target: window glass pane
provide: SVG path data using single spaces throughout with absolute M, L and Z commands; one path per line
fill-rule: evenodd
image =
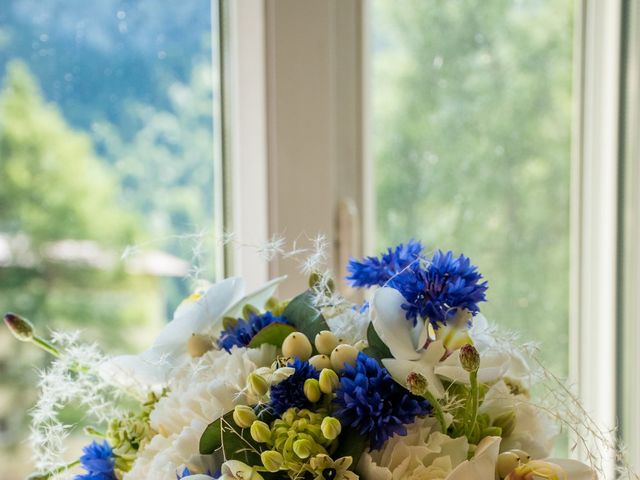
M 378 248 L 414 237 L 423 241 L 429 250 L 441 248 L 468 255 L 489 281 L 488 301 L 482 310 L 489 319 L 521 333 L 523 339 L 539 341 L 545 361 L 558 375 L 568 374 L 570 141 L 571 137 L 573 12 L 572 1 L 473 0 L 453 2 L 422 0 L 400 2 L 376 0 L 371 4 L 371 53 L 373 129 L 372 141 L 375 161 L 376 243 Z
M 124 351 L 148 345 L 166 317 L 192 288 L 194 277 L 212 278 L 216 267 L 211 238 L 216 226 L 215 153 L 218 149 L 213 107 L 218 104 L 216 83 L 217 21 L 209 0 L 187 0 L 176 3 L 147 0 L 2 0 L 0 10 L 0 311 L 17 311 L 31 318 L 44 333 L 50 328 L 82 328 L 84 338 L 97 339 L 108 351 Z M 25 423 L 15 406 L 32 404 L 36 375 L 28 365 L 34 360 L 43 364 L 45 358 L 7 337 L 7 329 L 0 329 L 0 479 L 24 479 L 30 470 L 26 465 Z M 81 419 L 79 412 L 67 412 L 71 419 Z

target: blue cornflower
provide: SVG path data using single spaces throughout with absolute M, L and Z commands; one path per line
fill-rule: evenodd
M 368 287 L 378 285 L 383 285 L 389 281 L 392 277 L 416 261 L 424 248 L 421 243 L 411 239 L 406 245 L 400 244 L 393 249 L 389 248 L 381 254 L 380 258 L 371 256 L 366 257 L 360 261 L 351 258 L 347 267 L 350 274 L 347 278 L 354 287 Z
M 304 394 L 304 384 L 307 379 L 312 378 L 319 379 L 319 373 L 308 361 L 301 361 L 297 356 L 294 361 L 288 365 L 296 370 L 294 373 L 283 381 L 271 386 L 270 395 L 271 400 L 270 406 L 277 414 L 281 414 L 289 408 L 295 407 L 300 408 L 306 408 L 312 406 Z
M 239 319 L 235 325 L 226 327 L 221 334 L 219 341 L 219 346 L 229 352 L 234 346 L 243 347 L 248 346 L 252 339 L 260 330 L 273 323 L 279 323 L 290 324 L 283 316 L 275 316 L 269 311 L 263 314 L 259 315 L 250 312 L 249 320 Z
M 375 449 L 380 449 L 388 439 L 397 434 L 406 435 L 407 431 L 405 425 L 414 422 L 416 416 L 427 414 L 430 408 L 429 403 L 423 398 L 415 396 L 395 382 L 386 369 L 380 366 L 376 360 L 360 352 L 357 357 L 355 366 L 345 365 L 345 369 L 341 373 L 340 385 L 336 391 L 336 397 L 334 401 L 339 408 L 335 414 L 342 424 L 356 429 L 360 434 L 369 435 L 371 447 Z
M 109 444 L 105 441 L 101 444 L 94 441 L 89 445 L 83 448 L 83 454 L 80 458 L 80 462 L 87 473 L 75 476 L 75 480 L 117 480 L 114 470 L 114 464 L 115 462 L 112 449 Z
M 486 300 L 485 293 L 488 287 L 487 281 L 480 283 L 482 275 L 477 271 L 477 267 L 471 264 L 469 258 L 462 254 L 455 259 L 451 251 L 444 253 L 439 250 L 434 255 L 430 262 L 425 266 L 414 264 L 407 271 L 393 279 L 388 285 L 400 291 L 407 301 L 402 307 L 406 310 L 406 317 L 415 324 L 418 318 L 427 318 L 436 329 L 439 323 L 443 323 L 455 316 L 459 309 L 468 310 L 473 315 L 479 312 L 478 303 Z

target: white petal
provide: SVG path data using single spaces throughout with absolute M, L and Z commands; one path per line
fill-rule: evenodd
M 421 356 L 415 349 L 412 334 L 412 325 L 410 321 L 406 319 L 404 310 L 401 307 L 406 301 L 402 295 L 395 289 L 385 287 L 377 290 L 372 298 L 371 307 L 371 320 L 378 335 L 387 346 L 395 358 L 406 360 L 416 360 Z
M 567 475 L 567 480 L 596 480 L 597 476 L 594 470 L 579 461 L 567 459 L 558 459 L 550 458 L 543 461 L 558 465 L 564 470 Z
M 500 442 L 500 437 L 485 437 L 478 445 L 474 456 L 471 460 L 465 461 L 458 465 L 451 474 L 447 476 L 446 480 L 495 480 L 495 474 L 496 463 L 499 452 Z
M 481 356 L 481 360 L 480 367 L 478 371 L 478 383 L 491 384 L 496 382 L 505 374 L 509 367 L 510 358 L 508 354 L 504 352 L 488 352 Z M 439 364 L 435 369 L 435 373 L 443 377 L 459 383 L 469 384 L 469 373 L 462 368 L 459 361 L 459 349 L 450 355 L 447 359 Z
M 201 298 L 194 301 L 184 302 L 175 312 L 174 319 L 165 326 L 154 342 L 154 347 L 162 347 L 165 352 L 186 347 L 186 342 L 193 333 L 199 333 L 209 327 L 244 296 L 244 281 L 238 277 L 232 277 L 211 285 Z
M 270 281 L 258 289 L 239 299 L 232 304 L 228 309 L 224 311 L 224 316 L 229 316 L 233 317 L 240 316 L 242 312 L 242 307 L 246 304 L 250 304 L 258 308 L 262 308 L 269 298 L 273 296 L 277 288 L 287 277 L 285 276 L 281 276 Z
M 416 361 L 412 361 L 393 359 L 383 359 L 382 362 L 384 366 L 395 380 L 402 385 L 406 386 L 406 379 L 410 372 L 415 372 L 421 374 L 427 379 L 429 391 L 437 398 L 442 398 L 445 392 L 442 384 L 440 380 L 435 374 L 432 365 Z

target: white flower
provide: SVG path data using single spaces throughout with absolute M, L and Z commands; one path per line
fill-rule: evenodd
M 359 341 L 367 338 L 366 333 L 369 322 L 368 316 L 352 308 L 348 308 L 336 315 L 330 316 L 325 314 L 326 321 L 331 331 L 339 338 L 343 339 L 343 343 L 347 343 L 353 345 Z
M 596 480 L 597 478 L 595 471 L 586 465 L 578 461 L 569 459 L 562 459 L 550 458 L 544 461 L 559 466 L 566 475 L 567 480 Z
M 224 414 L 232 410 L 235 405 L 253 403 L 254 399 L 249 398 L 246 389 L 246 379 L 249 373 L 272 362 L 275 355 L 275 347 L 266 344 L 257 349 L 235 348 L 229 353 L 222 351 L 211 351 L 197 359 L 192 359 L 174 371 L 174 375 L 169 382 L 169 393 L 160 399 L 150 415 L 150 426 L 158 432 L 138 455 L 130 472 L 125 475 L 124 480 L 176 480 L 175 472 L 182 466 L 186 466 L 192 471 L 214 471 L 216 466 L 212 464 L 213 456 L 199 456 L 199 441 L 206 426 Z
M 520 449 L 525 451 L 535 459 L 540 459 L 548 456 L 553 446 L 555 437 L 558 433 L 558 427 L 546 413 L 532 404 L 529 399 L 521 395 L 513 395 L 505 383 L 501 380 L 489 389 L 478 412 L 488 414 L 493 419 L 505 413 L 515 412 L 515 424 L 513 432 L 503 440 L 501 447 L 503 451 L 514 449 Z
M 502 378 L 508 370 L 510 362 L 510 356 L 505 352 L 495 351 L 480 352 L 480 365 L 477 376 L 478 382 L 482 384 L 493 384 Z M 449 356 L 435 367 L 435 373 L 440 376 L 457 383 L 469 384 L 469 373 L 461 366 L 459 358 L 460 350 L 456 350 Z
M 189 358 L 187 351 L 187 341 L 194 334 L 219 331 L 223 316 L 238 316 L 243 306 L 248 303 L 261 308 L 285 277 L 280 277 L 269 282 L 248 296 L 244 296 L 244 281 L 236 276 L 211 285 L 203 295 L 191 297 L 183 302 L 175 312 L 173 320 L 164 327 L 150 348 L 138 355 L 124 355 L 110 359 L 101 366 L 101 376 L 113 384 L 140 394 L 150 390 L 159 390 L 170 380 L 172 370 Z
M 496 476 L 496 466 L 497 458 L 499 454 L 501 437 L 486 437 L 480 441 L 477 447 L 473 458 L 460 463 L 446 479 L 447 480 L 494 480 Z
M 376 290 L 371 303 L 371 320 L 377 334 L 389 349 L 394 358 L 381 360 L 384 366 L 395 380 L 404 385 L 408 374 L 412 372 L 420 373 L 427 379 L 429 391 L 437 398 L 441 398 L 444 394 L 444 388 L 440 380 L 433 371 L 435 367 L 445 353 L 445 349 L 441 341 L 431 342 L 427 349 L 423 348 L 428 338 L 428 331 L 424 323 L 418 322 L 417 327 L 412 327 L 411 322 L 407 319 L 401 305 L 407 301 L 396 289 L 384 287 Z
M 369 480 L 404 480 L 410 478 L 435 480 L 442 471 L 450 470 L 467 459 L 468 443 L 465 437 L 453 439 L 439 432 L 437 421 L 430 417 L 421 419 L 407 427 L 407 436 L 397 435 L 388 440 L 381 450 L 363 453 L 359 465 L 359 469 L 362 473 L 362 478 Z

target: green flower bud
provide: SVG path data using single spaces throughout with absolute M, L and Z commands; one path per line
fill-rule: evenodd
M 427 393 L 428 387 L 428 383 L 426 378 L 422 374 L 415 372 L 410 372 L 406 379 L 407 386 L 410 392 L 415 395 L 419 396 L 423 396 Z
M 319 378 L 319 387 L 322 392 L 326 394 L 330 394 L 339 386 L 340 382 L 339 378 L 335 371 L 328 368 L 326 368 L 321 371 Z
M 250 391 L 257 396 L 260 397 L 264 396 L 269 390 L 269 385 L 266 379 L 259 375 L 254 372 L 248 375 L 247 381 Z
M 495 426 L 501 428 L 501 432 L 502 437 L 507 437 L 511 435 L 515 427 L 516 419 L 515 411 L 511 410 L 496 417 L 492 423 L 494 427 Z
M 329 440 L 333 440 L 339 436 L 341 432 L 341 424 L 339 420 L 333 417 L 325 417 L 322 422 L 321 429 L 323 436 Z
M 6 313 L 3 320 L 11 332 L 17 339 L 24 342 L 28 342 L 32 341 L 34 334 L 34 328 L 32 323 L 25 318 L 13 313 Z
M 268 450 L 261 453 L 260 455 L 263 466 L 270 472 L 277 472 L 281 468 L 284 463 L 284 459 L 281 453 L 273 450 Z
M 255 420 L 252 424 L 250 428 L 250 432 L 251 436 L 256 442 L 261 443 L 266 443 L 270 441 L 271 437 L 271 431 L 269 426 L 264 422 L 259 420 Z
M 242 315 L 245 320 L 249 319 L 251 314 L 258 315 L 260 315 L 260 313 L 259 309 L 258 309 L 252 305 L 248 304 L 246 304 L 242 309 Z
M 319 401 L 321 397 L 321 392 L 318 380 L 310 378 L 305 381 L 303 389 L 304 393 L 306 397 L 310 402 L 315 403 Z
M 314 356 L 309 359 L 309 363 L 315 368 L 320 371 L 325 368 L 331 368 L 331 362 L 330 357 L 324 354 L 320 354 Z
M 480 356 L 477 350 L 474 346 L 470 344 L 466 344 L 461 347 L 459 355 L 460 362 L 463 368 L 468 372 L 475 372 L 479 369 L 480 363 Z
M 327 330 L 323 330 L 315 336 L 315 340 L 314 341 L 316 348 L 320 354 L 330 355 L 333 350 L 338 346 L 338 340 L 336 336 L 332 332 Z
M 233 415 L 233 419 L 237 426 L 241 428 L 249 428 L 252 424 L 257 418 L 255 412 L 251 407 L 243 405 L 239 405 L 234 408 Z
M 306 335 L 300 332 L 293 332 L 286 337 L 282 345 L 282 352 L 284 356 L 292 358 L 297 357 L 304 361 L 308 360 L 311 356 L 313 350 L 310 342 Z
M 299 458 L 303 459 L 307 458 L 311 455 L 314 445 L 310 440 L 306 439 L 298 439 L 293 444 L 293 451 Z

